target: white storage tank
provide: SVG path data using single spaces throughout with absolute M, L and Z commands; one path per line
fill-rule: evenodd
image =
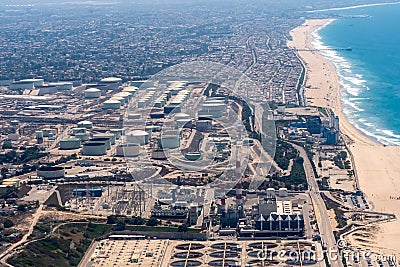
M 121 105 L 121 101 L 111 99 L 106 101 L 103 104 L 103 109 L 114 109 L 112 110 L 120 109 Z
M 121 144 L 117 146 L 116 151 L 116 156 L 135 157 L 139 156 L 140 148 L 141 147 L 137 144 L 131 144 L 125 143 L 127 144 Z
M 142 145 L 148 144 L 150 137 L 148 132 L 140 130 L 135 130 L 125 135 L 125 139 L 126 143 L 134 143 Z
M 132 113 L 128 114 L 128 119 L 132 119 L 132 120 L 136 119 L 140 119 L 141 118 L 141 114 L 137 113 Z
M 100 90 L 96 88 L 90 88 L 86 90 L 85 91 L 85 98 L 100 98 L 101 96 L 101 90 Z
M 269 198 L 274 198 L 276 194 L 275 189 L 273 188 L 268 188 L 266 191 L 266 197 Z
M 94 134 L 93 136 L 94 140 L 96 138 L 105 138 L 109 139 L 111 145 L 114 145 L 116 141 L 116 138 L 114 134 Z
M 88 141 L 90 137 L 89 133 L 79 133 L 75 134 L 75 137 L 80 139 L 82 141 Z
M 118 139 L 125 134 L 125 129 L 111 129 L 110 132 L 111 134 L 115 135 L 115 138 Z
M 129 87 L 125 87 L 123 90 L 123 92 L 128 92 L 132 94 L 133 95 L 135 95 L 137 93 L 138 89 L 138 87 L 132 86 L 127 86 Z
M 107 150 L 106 145 L 104 142 L 88 142 L 83 145 L 82 154 L 86 156 L 100 156 L 105 155 Z
M 93 128 L 93 123 L 89 121 L 82 121 L 77 124 L 78 128 L 84 128 L 89 129 Z
M 65 177 L 65 171 L 63 167 L 53 166 L 42 166 L 38 168 L 37 172 L 37 176 L 44 179 L 54 179 L 61 178 Z
M 78 138 L 63 138 L 65 139 L 61 139 L 59 144 L 59 148 L 62 150 L 76 149 L 81 147 L 81 140 Z
M 91 142 L 95 142 L 100 143 L 102 142 L 105 143 L 106 147 L 107 150 L 111 148 L 111 140 L 108 138 L 100 137 L 98 138 L 93 138 L 89 141 Z
M 279 197 L 287 197 L 288 195 L 288 189 L 286 188 L 280 188 L 279 191 Z
M 180 139 L 178 135 L 162 135 L 158 140 L 159 147 L 165 149 L 169 148 L 171 149 L 178 148 L 180 145 Z
M 158 160 L 165 160 L 166 158 L 166 154 L 165 156 L 164 150 L 160 149 L 156 149 L 158 150 L 154 150 L 152 153 L 152 158 Z
M 124 98 L 120 96 L 114 96 L 109 100 L 112 101 L 119 101 L 121 105 L 122 106 L 128 101 Z
M 73 128 L 72 131 L 73 135 L 75 135 L 79 133 L 86 133 L 86 128 Z

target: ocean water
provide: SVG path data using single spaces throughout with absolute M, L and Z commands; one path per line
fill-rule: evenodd
M 314 46 L 319 49 L 328 48 L 344 48 L 351 47 L 353 51 L 323 51 L 323 53 L 330 61 L 334 63 L 337 69 L 341 86 L 341 95 L 342 107 L 350 122 L 365 134 L 386 145 L 400 145 L 400 10 L 400 4 L 358 8 L 349 10 L 333 11 L 325 11 L 346 17 L 334 21 L 314 34 Z M 368 15 L 368 18 L 360 18 L 350 17 L 357 15 Z

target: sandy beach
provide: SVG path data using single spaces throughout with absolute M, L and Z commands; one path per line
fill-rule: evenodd
M 307 100 L 307 105 L 325 107 L 331 108 L 340 118 L 340 129 L 350 147 L 351 152 L 354 156 L 355 166 L 359 179 L 359 184 L 362 191 L 366 194 L 367 200 L 371 203 L 375 211 L 393 213 L 400 219 L 400 200 L 394 199 L 400 197 L 400 147 L 392 147 L 384 146 L 367 137 L 358 130 L 348 121 L 341 108 L 339 79 L 334 65 L 317 51 L 299 51 L 299 55 L 305 64 L 307 71 L 305 87 L 306 86 L 305 96 Z M 391 222 L 380 224 L 377 231 L 371 235 L 371 243 L 363 243 L 369 246 L 371 250 L 387 254 L 391 254 L 395 253 L 400 257 L 400 220 Z M 325 18 L 325 20 L 308 20 L 302 25 L 291 32 L 293 40 L 288 42 L 288 46 L 299 49 L 313 49 L 312 43 L 313 33 L 323 26 L 333 21 Z

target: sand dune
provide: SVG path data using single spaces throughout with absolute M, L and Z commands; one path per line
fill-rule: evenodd
M 340 86 L 338 80 L 338 76 L 334 65 L 317 52 L 305 51 L 300 51 L 299 54 L 307 67 L 306 90 L 305 95 L 310 105 L 332 108 L 336 114 L 340 116 L 340 126 L 342 134 L 346 137 L 355 161 L 355 166 L 358 174 L 360 187 L 366 195 L 368 201 L 373 203 L 374 211 L 381 211 L 395 214 L 399 219 L 400 215 L 400 200 L 395 200 L 395 198 L 400 197 L 400 147 L 386 147 L 370 139 L 354 127 L 346 118 L 342 112 L 340 98 Z M 400 220 L 380 225 L 380 232 L 376 234 L 376 242 L 371 245 L 371 250 L 381 251 L 387 253 L 395 253 L 400 255 Z M 301 26 L 291 32 L 294 41 L 287 42 L 289 46 L 299 49 L 305 49 L 312 48 L 312 33 L 333 20 L 327 20 L 308 20 Z

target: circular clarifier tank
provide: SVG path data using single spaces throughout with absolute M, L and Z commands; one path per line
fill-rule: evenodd
M 248 253 L 248 256 L 252 258 L 272 258 L 278 255 L 276 251 L 268 250 L 267 251 L 260 249 L 255 249 L 255 250 Z
M 182 244 L 178 245 L 177 244 L 176 249 L 183 250 L 189 250 L 189 246 L 190 248 L 190 250 L 196 250 L 203 249 L 205 246 L 203 244 L 197 243 L 186 243 Z
M 232 258 L 239 257 L 239 254 L 237 252 L 233 251 L 225 251 L 227 252 L 221 251 L 216 251 L 218 252 L 214 252 L 210 254 L 210 257 L 217 258 L 223 258 L 225 254 L 225 258 Z
M 175 267 L 191 267 L 200 266 L 203 264 L 199 261 L 193 260 L 180 260 L 178 261 L 172 262 L 170 266 Z
M 277 261 L 271 260 L 273 261 L 268 260 L 264 260 L 264 261 L 260 259 L 255 259 L 257 260 L 252 260 L 248 261 L 246 266 L 273 266 L 279 264 L 279 262 Z
M 284 244 L 285 248 L 291 247 L 290 248 L 298 249 L 302 249 L 306 248 L 307 249 L 311 248 L 312 244 L 313 243 L 302 241 L 298 241 L 300 242 L 292 242 L 286 243 L 285 246 Z
M 275 243 L 269 242 L 255 242 L 250 244 L 249 243 L 248 248 L 259 249 L 270 249 L 278 247 L 279 246 Z
M 240 266 L 239 262 L 235 260 L 228 259 L 226 260 L 216 260 L 209 262 L 209 266 L 218 267 L 225 267 L 236 266 Z
M 213 249 L 217 249 L 221 250 L 226 249 L 235 249 L 235 251 L 238 246 L 238 244 L 236 243 L 231 242 L 227 242 L 225 243 L 220 243 L 214 244 L 211 246 Z
M 185 251 L 187 252 L 179 252 L 174 254 L 175 259 L 176 258 L 183 259 L 189 258 L 190 259 L 199 258 L 203 256 L 204 254 L 200 252 L 190 251 L 191 252 Z

